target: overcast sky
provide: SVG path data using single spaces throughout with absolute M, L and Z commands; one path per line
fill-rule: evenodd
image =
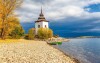
M 24 0 L 23 4 L 22 4 L 21 8 L 16 11 L 17 15 L 19 15 L 19 17 L 22 23 L 25 22 L 32 22 L 36 21 L 40 13 L 41 5 L 43 8 L 43 12 L 47 20 L 51 21 L 50 22 L 60 23 L 60 22 L 64 24 L 62 25 L 64 25 L 68 24 L 66 25 L 70 27 L 73 29 L 73 28 L 75 29 L 75 27 L 80 29 L 78 30 L 73 30 L 75 31 L 73 32 L 77 32 L 81 30 L 83 31 L 81 32 L 86 32 L 91 31 L 100 32 L 100 0 Z M 83 29 L 84 27 L 85 29 L 85 30 Z M 72 26 L 73 25 L 74 25 L 76 26 Z
M 68 18 L 69 19 L 71 17 L 75 18 L 75 20 L 78 19 L 87 19 L 96 18 L 100 18 L 100 12 L 96 12 L 96 10 L 100 10 L 100 6 L 99 8 L 98 6 L 99 9 L 97 9 L 92 12 L 89 12 L 92 10 L 90 6 L 89 8 L 88 6 L 96 4 L 94 5 L 98 5 L 100 2 L 100 0 L 24 0 L 23 4 L 22 5 L 21 9 L 20 9 L 16 11 L 19 16 L 20 16 L 21 22 L 28 22 L 36 20 L 40 12 L 41 6 L 43 7 L 43 11 L 45 15 L 45 17 L 49 20 L 53 20 L 51 21 L 55 20 L 59 20 Z

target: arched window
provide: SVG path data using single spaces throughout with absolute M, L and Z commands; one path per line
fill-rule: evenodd
M 38 25 L 38 28 L 40 28 L 40 25 Z
M 46 28 L 47 28 L 46 24 L 45 27 Z

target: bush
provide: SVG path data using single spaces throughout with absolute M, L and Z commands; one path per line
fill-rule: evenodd
M 24 38 L 27 39 L 28 39 L 28 34 L 25 34 Z
M 35 34 L 34 29 L 30 29 L 28 32 L 28 33 L 25 37 L 26 39 L 33 40 L 35 36 Z
M 39 28 L 38 31 L 38 35 L 37 33 L 38 37 L 38 38 L 43 39 L 45 39 L 52 38 L 53 34 L 53 31 L 51 29 L 45 28 Z
M 24 31 L 22 27 L 20 26 L 21 27 L 16 27 L 9 35 L 9 37 L 15 39 L 19 39 L 24 35 Z

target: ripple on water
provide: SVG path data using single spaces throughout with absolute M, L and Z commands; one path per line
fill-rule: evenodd
M 54 46 L 58 48 L 69 55 L 71 55 L 71 56 L 76 58 L 82 63 L 100 63 L 100 39 L 99 39 L 93 38 L 95 39 L 72 39 L 68 42 L 63 42 L 63 44 L 61 45 Z

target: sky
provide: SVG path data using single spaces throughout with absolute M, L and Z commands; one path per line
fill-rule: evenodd
M 23 2 L 22 6 L 18 9 L 17 8 L 16 13 L 20 19 L 20 20 L 23 26 L 24 24 L 22 23 L 26 23 L 28 25 L 27 23 L 32 23 L 33 25 L 31 26 L 30 24 L 30 27 L 34 26 L 34 21 L 36 21 L 39 15 L 41 9 L 41 5 L 43 9 L 43 12 L 47 20 L 50 21 L 50 28 L 53 29 L 55 34 L 60 34 L 62 36 L 70 35 L 74 36 L 72 35 L 79 36 L 84 35 L 84 36 L 88 35 L 86 36 L 100 36 L 100 0 L 23 0 Z M 61 33 L 62 31 L 63 33 L 63 34 Z M 25 29 L 25 26 L 24 27 Z

